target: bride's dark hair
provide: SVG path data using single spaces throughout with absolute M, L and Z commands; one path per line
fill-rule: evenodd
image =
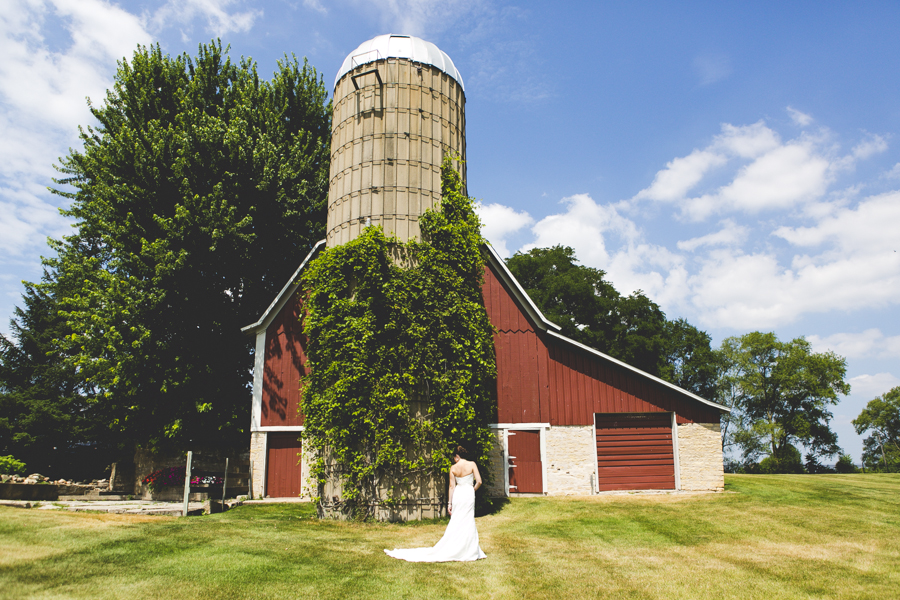
M 463 447 L 460 445 L 458 445 L 455 450 L 454 454 L 459 456 L 461 458 L 467 460 L 469 460 L 469 454 L 467 450 Z

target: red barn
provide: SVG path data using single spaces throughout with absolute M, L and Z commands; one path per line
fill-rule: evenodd
M 559 328 L 544 317 L 490 246 L 484 245 L 486 268 L 482 291 L 487 312 L 496 331 L 498 423 L 492 424 L 498 438 L 489 467 L 494 473 L 492 494 L 590 494 L 612 490 L 721 490 L 724 486 L 720 415 L 729 410 L 559 334 Z M 299 378 L 304 374 L 305 342 L 299 319 L 303 302 L 296 283 L 304 266 L 326 246 L 324 240 L 317 244 L 259 320 L 243 330 L 257 337 L 252 400 L 251 435 L 252 485 L 254 496 L 282 497 L 303 495 L 308 472 L 299 439 L 304 420 L 298 410 L 300 398 Z

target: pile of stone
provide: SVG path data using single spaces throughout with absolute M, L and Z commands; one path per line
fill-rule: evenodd
M 80 481 L 61 479 L 53 480 L 38 473 L 34 473 L 26 476 L 21 476 L 13 474 L 0 474 L 0 483 L 40 484 L 54 484 L 60 486 L 71 486 L 86 487 L 92 489 L 106 490 L 109 486 L 109 479 L 99 479 Z

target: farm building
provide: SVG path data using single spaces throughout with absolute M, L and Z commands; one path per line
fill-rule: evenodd
M 538 494 L 589 494 L 612 490 L 670 489 L 691 490 L 721 490 L 724 486 L 720 415 L 729 410 L 559 334 L 560 328 L 542 315 L 489 244 L 482 247 L 486 264 L 482 296 L 493 327 L 497 369 L 497 442 L 490 466 L 493 495 Z M 367 224 L 379 225 L 402 241 L 418 237 L 418 216 L 440 203 L 440 165 L 445 154 L 465 157 L 465 99 L 463 81 L 449 57 L 432 44 L 409 36 L 380 36 L 365 43 L 346 59 L 335 81 L 332 151 L 327 238 L 316 245 L 258 321 L 243 330 L 256 338 L 251 425 L 252 488 L 254 496 L 285 497 L 307 494 L 308 460 L 301 447 L 300 380 L 304 373 L 306 343 L 300 320 L 304 295 L 297 282 L 304 267 L 322 250 L 354 239 Z

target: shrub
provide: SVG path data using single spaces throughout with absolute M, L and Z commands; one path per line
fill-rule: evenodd
M 763 474 L 800 474 L 805 473 L 801 460 L 800 452 L 790 444 L 780 448 L 777 456 L 770 456 L 762 460 L 759 464 L 759 472 Z
M 0 473 L 7 474 L 21 474 L 25 472 L 26 468 L 26 464 L 23 462 L 16 459 L 11 455 L 6 456 L 0 456 Z
M 848 454 L 842 454 L 838 460 L 835 468 L 837 473 L 857 473 L 861 471 L 854 463 L 850 455 Z

